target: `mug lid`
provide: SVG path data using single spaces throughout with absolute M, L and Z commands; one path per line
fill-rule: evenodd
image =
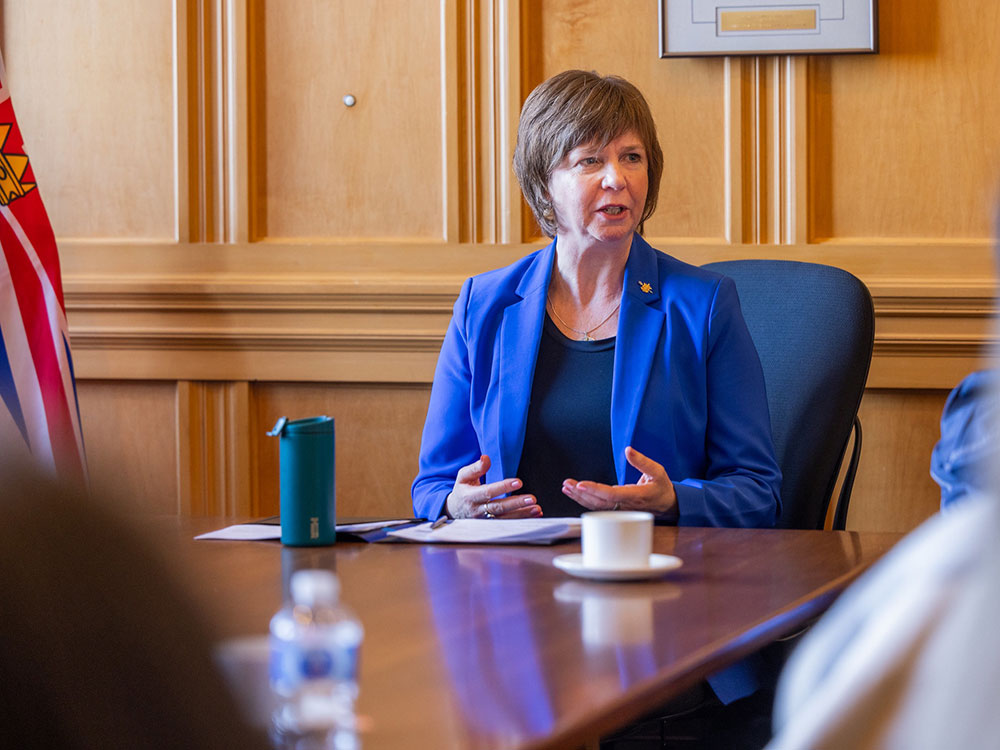
M 334 421 L 332 417 L 324 415 L 293 420 L 288 420 L 287 416 L 279 418 L 273 429 L 265 434 L 271 436 L 281 436 L 286 433 L 305 434 L 332 432 Z

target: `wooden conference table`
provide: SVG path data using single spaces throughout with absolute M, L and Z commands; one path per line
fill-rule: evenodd
M 358 712 L 363 722 L 363 748 L 575 748 L 624 725 L 717 670 L 792 631 L 826 609 L 843 588 L 894 543 L 900 535 L 848 532 L 716 529 L 657 527 L 653 551 L 680 556 L 684 567 L 655 582 L 592 582 L 572 578 L 550 564 L 556 555 L 579 551 L 579 541 L 543 547 L 339 543 L 328 548 L 286 548 L 275 542 L 195 541 L 192 536 L 227 525 L 223 519 L 169 519 L 158 519 L 150 525 L 173 559 L 179 562 L 195 598 L 219 638 L 266 635 L 270 616 L 280 605 L 290 572 L 307 566 L 334 569 L 342 580 L 343 598 L 359 615 L 366 632 L 361 661 Z

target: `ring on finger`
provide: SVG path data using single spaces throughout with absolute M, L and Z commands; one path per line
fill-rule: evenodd
M 484 518 L 489 519 L 493 519 L 497 517 L 488 509 L 487 504 L 483 504 L 482 509 L 484 514 Z

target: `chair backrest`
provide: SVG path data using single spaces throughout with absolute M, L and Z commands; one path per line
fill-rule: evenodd
M 763 366 L 776 457 L 783 474 L 781 528 L 822 528 L 843 457 L 856 419 L 868 375 L 874 340 L 874 309 L 870 292 L 858 278 L 841 269 L 813 263 L 773 260 L 737 260 L 705 264 L 707 268 L 733 278 L 739 294 L 742 311 Z M 843 513 L 837 511 L 842 525 L 850 490 L 848 485 L 846 500 L 842 493 Z

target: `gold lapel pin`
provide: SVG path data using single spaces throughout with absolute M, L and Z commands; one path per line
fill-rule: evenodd
M 647 294 L 652 293 L 652 288 L 651 284 L 647 282 L 639 281 L 638 283 L 640 288 L 642 292 Z

